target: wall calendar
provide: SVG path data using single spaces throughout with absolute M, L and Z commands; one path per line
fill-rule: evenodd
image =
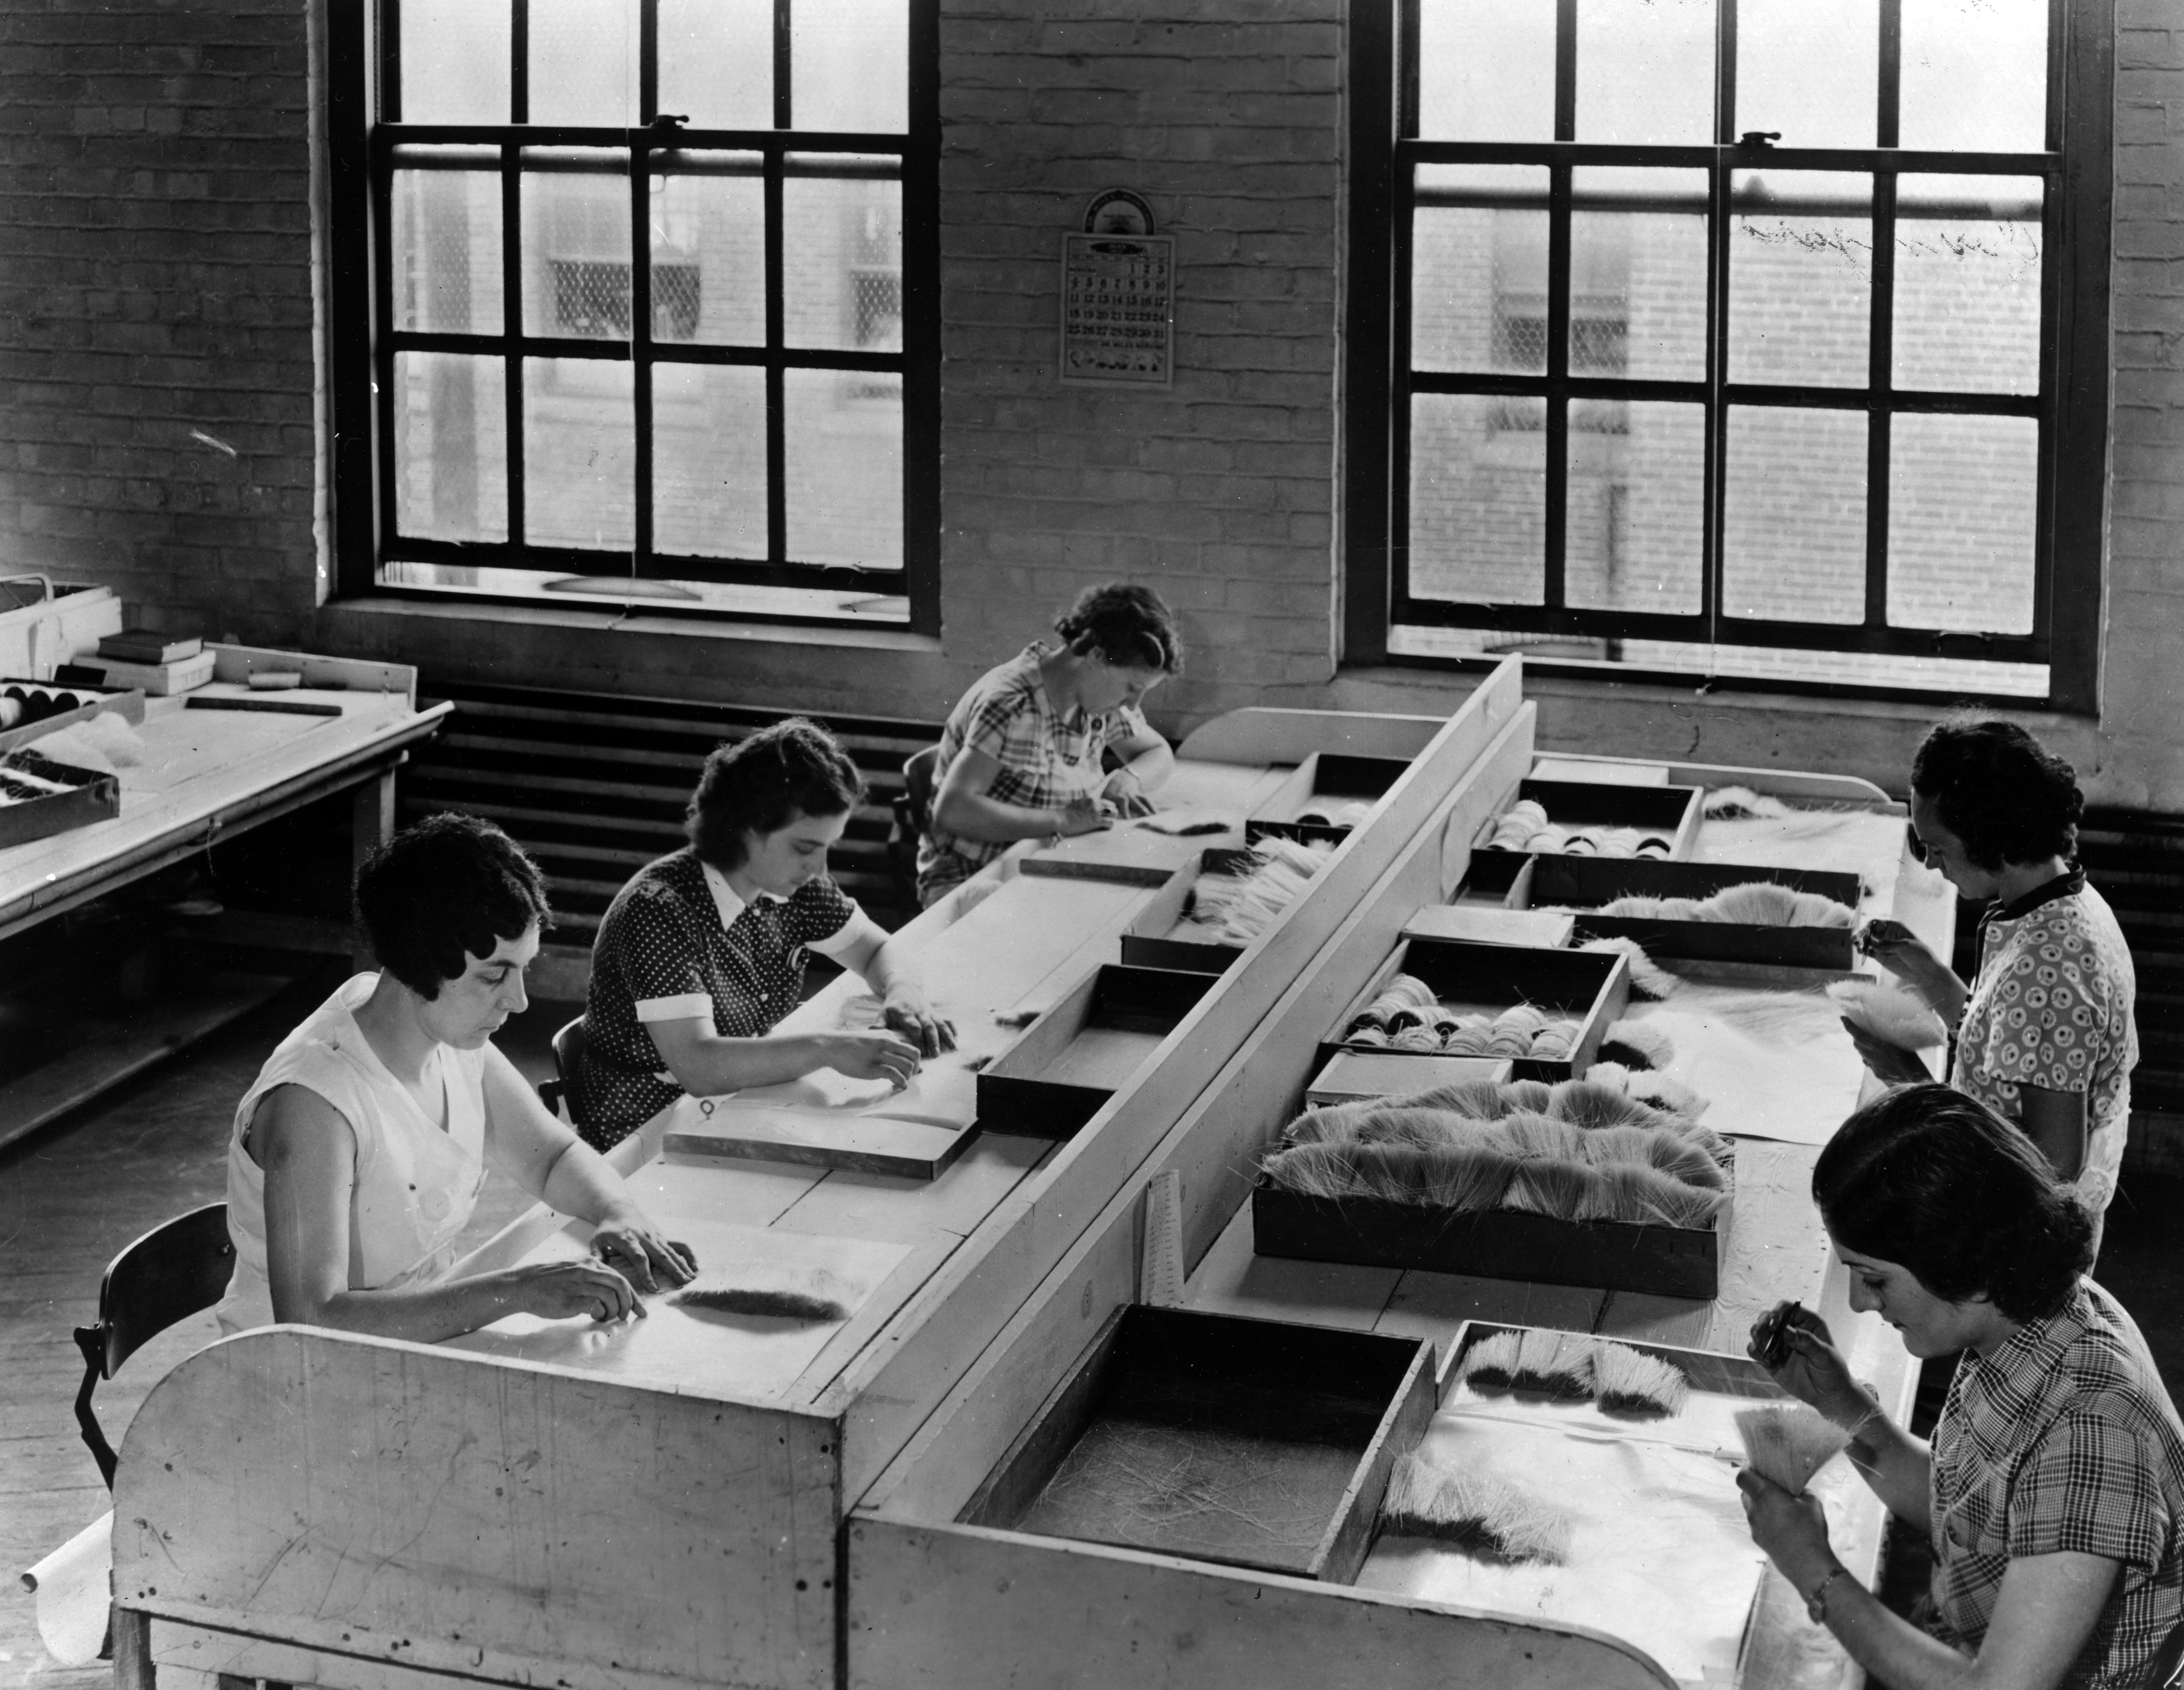
M 1066 386 L 1118 384 L 1168 388 L 1173 382 L 1173 237 L 1147 233 L 1098 232 L 1064 236 L 1060 378 Z

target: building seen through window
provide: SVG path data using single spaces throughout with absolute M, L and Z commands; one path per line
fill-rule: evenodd
M 909 0 L 405 0 L 382 18 L 369 180 L 347 209 L 359 217 L 370 193 L 386 280 L 370 349 L 381 438 L 377 586 L 475 597 L 642 599 L 663 606 L 914 622 L 936 547 L 928 427 L 907 428 L 911 410 L 932 407 L 933 380 L 905 381 L 911 365 L 931 365 L 930 287 L 905 293 L 905 192 L 929 198 L 930 75 L 913 76 Z M 912 240 L 909 265 L 929 263 L 930 242 Z

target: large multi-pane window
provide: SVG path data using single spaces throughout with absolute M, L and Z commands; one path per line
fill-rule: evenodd
M 930 0 L 381 0 L 370 15 L 339 7 L 334 63 L 365 120 L 336 178 L 349 253 L 370 253 L 369 298 L 348 275 L 336 403 L 370 430 L 374 463 L 354 453 L 337 473 L 346 573 L 384 591 L 928 625 L 934 620 L 937 437 L 933 220 L 934 100 Z
M 2072 203 L 2073 107 L 2095 99 L 2073 80 L 2063 0 L 1400 0 L 1389 42 L 1394 92 L 1386 187 L 1390 372 L 1386 405 L 1387 648 L 1393 655 L 1457 655 L 1519 647 L 1658 671 L 2059 698 L 2089 665 L 2064 600 L 2098 596 L 2098 347 L 2071 285 L 2069 244 L 2093 233 Z

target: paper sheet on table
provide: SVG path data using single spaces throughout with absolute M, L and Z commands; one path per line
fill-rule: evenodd
M 1567 1565 L 1496 1565 L 1424 1539 L 1382 1536 L 1357 1580 L 1357 1587 L 1533 1619 L 1580 1625 L 1621 1639 L 1648 1656 L 1680 1684 L 1733 1683 L 1739 1649 L 1765 1562 L 1747 1531 L 1731 1465 L 1714 1456 L 1654 1442 L 1446 1412 L 1436 1417 L 1419 1449 L 1428 1459 L 1456 1470 L 1490 1474 L 1546 1498 L 1569 1514 L 1573 1526 Z
M 105 1638 L 109 1611 L 112 1513 L 111 1509 L 21 1575 L 25 1587 L 35 1593 L 36 1618 L 40 1637 L 54 1660 L 65 1666 L 86 1666 L 97 1659 Z
M 666 1290 L 647 1298 L 648 1317 L 603 1325 L 582 1318 L 550 1321 L 527 1315 L 510 1316 L 473 1334 L 448 1341 L 448 1347 L 595 1371 L 632 1384 L 714 1391 L 746 1399 L 785 1391 L 900 1263 L 908 1247 L 900 1244 L 795 1233 L 692 1219 L 677 1219 L 668 1230 L 695 1253 L 701 1283 L 758 1291 L 794 1291 L 836 1302 L 846 1311 L 844 1320 L 815 1321 L 718 1314 L 677 1308 Z M 527 1260 L 571 1259 L 586 1254 L 586 1244 L 566 1230 L 554 1235 Z
M 1704 1123 L 1721 1134 L 1812 1145 L 1825 1144 L 1857 1104 L 1865 1069 L 1833 1003 L 1822 991 L 1772 990 L 1686 981 L 1670 1000 L 1631 1006 L 1625 1017 L 1667 1036 L 1676 1052 L 1664 1071 L 1711 1102 Z

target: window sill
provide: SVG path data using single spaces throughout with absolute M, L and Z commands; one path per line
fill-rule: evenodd
M 402 597 L 365 595 L 329 601 L 317 611 L 317 627 L 330 634 L 374 642 L 402 636 L 403 627 L 455 631 L 465 627 L 568 631 L 592 634 L 663 636 L 688 640 L 855 650 L 938 655 L 943 648 L 939 638 L 905 630 L 844 622 L 822 625 L 730 621 L 515 604 L 441 603 Z

